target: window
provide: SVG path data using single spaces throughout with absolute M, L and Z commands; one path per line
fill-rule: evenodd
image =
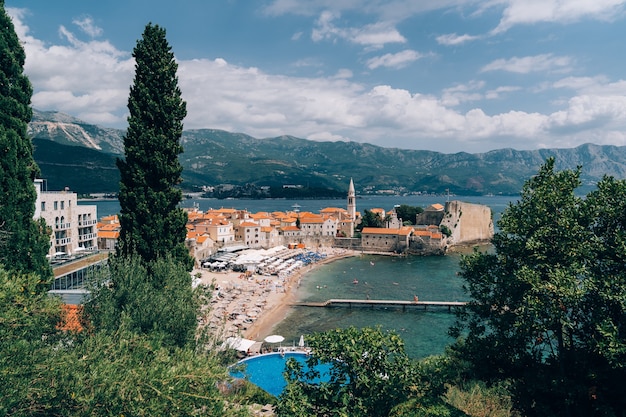
M 54 210 L 58 210 L 58 201 L 54 201 Z
M 42 201 L 41 204 L 41 210 L 42 212 L 45 211 L 45 201 Z
M 64 205 L 65 201 L 61 201 L 61 207 L 60 205 L 61 210 L 64 210 Z

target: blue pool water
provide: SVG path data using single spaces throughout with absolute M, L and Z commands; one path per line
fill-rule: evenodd
M 232 376 L 238 378 L 245 378 L 254 384 L 271 394 L 278 397 L 287 385 L 283 375 L 286 363 L 289 358 L 293 358 L 302 364 L 306 372 L 306 361 L 307 356 L 305 353 L 289 352 L 282 355 L 279 353 L 273 353 L 255 356 L 241 360 L 236 365 L 237 369 L 241 365 L 245 365 L 243 372 L 233 370 Z M 329 373 L 330 365 L 321 365 L 316 368 L 321 374 L 320 381 L 327 381 L 329 377 Z

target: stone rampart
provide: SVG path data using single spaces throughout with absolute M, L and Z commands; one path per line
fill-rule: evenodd
M 445 214 L 441 224 L 450 230 L 451 235 L 448 239 L 448 245 L 454 245 L 487 242 L 491 240 L 494 234 L 494 228 L 491 210 L 489 206 L 458 201 L 451 201 L 446 203 Z

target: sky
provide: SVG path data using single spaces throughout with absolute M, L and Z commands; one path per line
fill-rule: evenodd
M 127 128 L 127 99 L 135 72 L 132 51 L 149 22 L 163 27 L 178 64 L 178 80 L 188 113 L 184 121 L 185 130 L 207 128 L 244 133 L 260 139 L 288 135 L 319 141 L 354 141 L 385 147 L 455 153 L 459 152 L 480 153 L 496 149 L 572 148 L 587 143 L 626 147 L 626 0 L 179 0 L 175 2 L 162 0 L 4 0 L 26 53 L 25 71 L 33 86 L 32 106 L 37 109 L 59 111 L 104 127 Z

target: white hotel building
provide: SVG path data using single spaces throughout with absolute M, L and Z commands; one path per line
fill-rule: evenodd
M 97 250 L 97 205 L 78 205 L 77 193 L 69 191 L 45 191 L 43 179 L 35 179 L 35 186 L 37 193 L 34 219 L 44 218 L 46 223 L 52 230 L 50 238 L 50 247 L 48 255 L 51 258 L 62 256 L 69 256 Z

